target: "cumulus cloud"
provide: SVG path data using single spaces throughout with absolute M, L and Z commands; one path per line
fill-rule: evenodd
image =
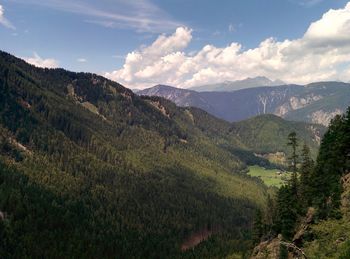
M 138 88 L 148 87 L 159 83 L 172 85 L 186 88 L 192 86 L 229 80 L 236 80 L 256 76 L 264 76 L 274 79 L 280 79 L 286 82 L 303 84 L 315 81 L 332 80 L 341 80 L 346 81 L 350 80 L 350 1 L 343 9 L 331 10 L 324 14 L 319 20 L 312 23 L 300 39 L 278 41 L 273 38 L 265 39 L 255 48 L 245 50 L 241 44 L 234 42 L 227 46 L 222 48 L 211 45 L 207 45 L 197 52 L 189 54 L 185 52 L 192 39 L 192 32 L 189 28 L 179 27 L 174 34 L 168 36 L 164 35 L 159 36 L 152 45 L 134 51 L 128 54 L 121 69 L 105 74 L 106 77 L 119 82 L 129 87 Z
M 11 29 L 15 29 L 14 25 L 6 18 L 4 14 L 5 12 L 5 11 L 2 5 L 0 5 L 0 24 L 7 28 Z
M 44 59 L 40 57 L 37 53 L 36 54 L 35 52 L 33 57 L 29 57 L 23 58 L 25 61 L 35 66 L 45 68 L 57 68 L 59 65 L 58 61 L 54 59 Z
M 122 69 L 110 73 L 106 73 L 106 77 L 122 81 L 130 85 L 139 84 L 135 81 L 142 81 L 146 85 L 154 82 L 158 80 L 170 82 L 175 75 L 169 76 L 174 72 L 178 74 L 179 78 L 181 77 L 180 72 L 175 72 L 174 68 L 182 63 L 186 57 L 186 53 L 182 52 L 188 45 L 192 39 L 191 30 L 187 28 L 179 27 L 175 33 L 169 36 L 163 35 L 159 36 L 150 46 L 142 48 L 141 50 L 132 52 L 127 55 L 125 59 L 125 63 Z

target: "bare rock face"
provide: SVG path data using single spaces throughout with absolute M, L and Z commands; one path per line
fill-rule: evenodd
M 294 96 L 290 98 L 290 104 L 292 109 L 294 110 L 302 108 L 308 105 L 313 103 L 314 102 L 319 100 L 322 99 L 322 96 L 318 95 L 310 94 L 312 95 L 307 95 L 304 97 L 296 97 Z
M 275 109 L 274 114 L 281 117 L 285 117 L 290 112 L 306 107 L 311 104 L 324 98 L 320 95 L 310 94 L 311 95 L 306 95 L 303 97 L 297 96 L 293 96 L 289 98 L 286 102 L 279 106 Z M 333 118 L 330 113 L 330 119 L 327 116 L 327 120 L 322 119 L 321 122 L 325 121 L 326 124 L 320 123 L 317 121 L 313 121 L 313 123 L 316 123 L 321 124 L 327 126 L 329 122 L 331 118 Z
M 280 245 L 282 238 L 280 234 L 278 237 L 269 241 L 266 241 L 262 242 L 255 247 L 252 254 L 250 258 L 253 259 L 278 259 L 280 256 Z
M 339 109 L 335 109 L 334 111 L 326 112 L 328 111 L 319 110 L 315 112 L 314 112 L 308 117 L 311 119 L 312 123 L 320 124 L 326 126 L 328 126 L 330 122 L 335 116 L 343 113 L 343 111 Z
M 291 108 L 289 103 L 286 103 L 282 105 L 277 107 L 274 112 L 274 114 L 278 116 L 283 117 L 287 114 L 288 114 L 289 111 L 291 111 Z

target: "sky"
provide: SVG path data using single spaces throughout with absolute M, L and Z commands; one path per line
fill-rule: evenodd
M 184 88 L 230 80 L 239 80 L 249 77 L 262 76 L 282 80 L 287 83 L 307 84 L 311 82 L 333 80 L 350 82 L 350 2 L 341 0 L 170 0 L 11 0 L 0 0 L 0 49 L 15 55 L 36 66 L 52 68 L 61 67 L 74 71 L 92 72 L 105 76 L 130 88 L 146 88 L 160 83 Z

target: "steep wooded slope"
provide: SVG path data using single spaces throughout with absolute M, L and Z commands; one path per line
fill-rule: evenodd
M 217 253 L 226 253 L 245 248 L 238 244 L 246 238 L 250 228 L 252 216 L 257 207 L 264 206 L 267 190 L 260 182 L 239 172 L 245 167 L 244 162 L 213 140 L 209 132 L 217 130 L 214 126 L 201 129 L 197 123 L 199 116 L 206 116 L 218 125 L 222 122 L 199 110 L 194 114 L 190 109 L 180 108 L 162 98 L 141 98 L 119 84 L 93 74 L 67 72 L 61 69 L 48 70 L 36 68 L 6 53 L 0 53 L 0 232 L 1 238 L 0 257 L 9 258 L 33 257 L 60 258 L 82 257 L 86 258 L 111 257 L 132 258 L 179 257 L 188 255 L 180 249 L 184 241 L 194 233 L 203 229 L 219 229 L 217 248 L 208 255 L 213 256 Z M 242 145 L 238 139 L 230 137 L 230 142 L 236 146 Z M 232 240 L 237 240 L 236 245 L 232 246 Z

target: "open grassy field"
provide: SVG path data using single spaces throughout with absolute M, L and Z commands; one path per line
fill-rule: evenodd
M 286 172 L 281 172 L 280 170 L 276 169 L 266 169 L 262 167 L 258 166 L 251 166 L 250 165 L 248 174 L 251 176 L 255 177 L 259 177 L 267 186 L 273 186 L 278 187 L 282 186 L 289 177 L 290 174 Z

